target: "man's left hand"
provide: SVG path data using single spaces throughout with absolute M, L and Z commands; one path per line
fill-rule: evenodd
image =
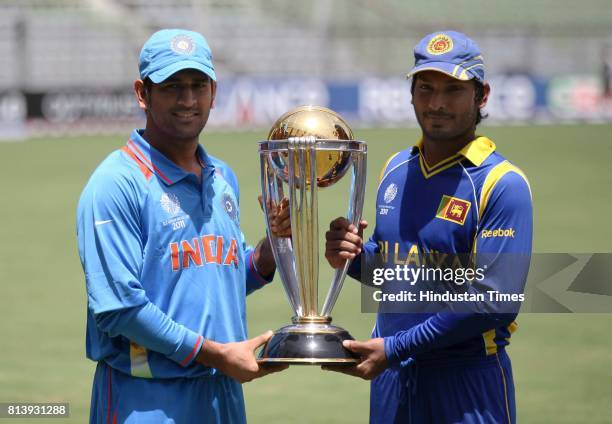
M 278 204 L 268 200 L 267 210 L 268 208 L 268 221 L 270 225 L 270 230 L 275 237 L 291 237 L 291 226 L 289 206 L 289 201 L 287 198 L 283 198 Z M 261 209 L 264 210 L 263 199 L 262 195 L 258 195 L 258 199 Z
M 339 366 L 322 366 L 323 369 L 339 372 L 369 380 L 375 378 L 389 366 L 387 360 L 384 347 L 384 338 L 375 338 L 363 342 L 352 340 L 345 340 L 342 345 L 349 350 L 360 355 L 361 359 L 360 363 L 353 367 Z
M 268 220 L 270 224 L 270 230 L 273 235 L 277 237 L 291 237 L 291 225 L 289 207 L 289 200 L 284 198 L 277 204 L 270 201 L 268 204 Z M 257 269 L 262 276 L 270 276 L 274 271 L 276 267 L 271 245 L 268 237 L 264 237 L 256 247 L 253 258 Z M 261 194 L 258 198 L 262 210 L 264 210 L 262 197 Z

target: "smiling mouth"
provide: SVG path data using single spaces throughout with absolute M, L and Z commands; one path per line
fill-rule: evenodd
M 179 118 L 184 119 L 188 119 L 196 117 L 198 114 L 194 112 L 175 112 L 174 115 Z

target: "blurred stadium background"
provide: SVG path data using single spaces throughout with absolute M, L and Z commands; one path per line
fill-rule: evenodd
M 85 291 L 74 236 L 74 214 L 79 194 L 92 170 L 108 153 L 122 145 L 129 131 L 144 124 L 131 92 L 140 46 L 153 31 L 163 27 L 186 27 L 204 32 L 213 50 L 219 82 L 218 101 L 202 140 L 208 150 L 229 163 L 237 172 L 241 185 L 242 224 L 248 239 L 254 242 L 264 233 L 256 199 L 259 189 L 256 143 L 280 114 L 298 104 L 317 103 L 339 110 L 357 130 L 355 135 L 369 142 L 369 173 L 365 216 L 373 223 L 373 200 L 378 172 L 388 155 L 414 142 L 418 138 L 404 74 L 412 64 L 412 46 L 426 33 L 440 29 L 454 29 L 470 33 L 483 50 L 494 92 L 482 130 L 497 142 L 499 150 L 527 172 L 535 195 L 535 252 L 612 252 L 612 230 L 606 217 L 612 208 L 610 161 L 612 125 L 612 5 L 609 0 L 550 0 L 499 2 L 468 0 L 380 0 L 348 0 L 299 2 L 278 0 L 0 0 L 0 141 L 0 190 L 0 289 L 0 401 L 71 402 L 71 423 L 86 422 L 93 365 L 84 358 Z M 509 351 L 513 359 L 520 423 L 612 423 L 611 314 L 523 314 Z M 367 422 L 368 383 L 306 367 L 292 367 L 287 372 L 245 385 L 249 421 L 256 423 L 314 422 L 319 423 Z M 251 335 L 287 324 L 290 312 L 279 281 L 247 302 Z M 349 329 L 356 338 L 367 338 L 375 315 L 360 313 L 359 286 L 348 280 L 333 314 L 335 321 Z M 344 211 L 332 200 L 321 209 L 321 222 Z
M 275 0 L 1 0 L 0 5 L 0 57 L 4 58 L 0 71 L 0 138 L 24 138 L 54 134 L 104 134 L 121 132 L 142 120 L 130 88 L 136 75 L 139 48 L 153 31 L 163 27 L 187 27 L 204 32 L 212 47 L 220 83 L 217 104 L 209 126 L 234 129 L 264 127 L 293 105 L 308 103 L 326 104 L 346 116 L 356 126 L 404 126 L 415 121 L 407 96 L 408 86 L 402 75 L 412 66 L 411 47 L 426 33 L 447 27 L 470 33 L 481 45 L 494 89 L 489 108 L 491 122 L 506 123 L 579 121 L 596 122 L 612 120 L 611 90 L 612 68 L 612 7 L 609 0 L 589 0 L 582 2 L 555 0 L 488 2 L 483 0 L 427 1 L 317 0 L 306 2 Z

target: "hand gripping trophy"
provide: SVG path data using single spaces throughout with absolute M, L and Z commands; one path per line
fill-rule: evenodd
M 357 226 L 362 214 L 366 179 L 366 158 L 367 146 L 365 142 L 354 140 L 351 129 L 339 115 L 330 109 L 316 106 L 301 106 L 286 113 L 278 119 L 269 132 L 268 139 L 259 143 L 259 150 L 261 166 L 261 181 L 267 228 L 279 274 L 294 315 L 292 324 L 279 329 L 261 351 L 258 361 L 262 363 L 307 364 L 355 364 L 359 359 L 341 345 L 343 340 L 352 338 L 346 330 L 331 324 L 331 312 L 343 284 L 350 261 L 341 269 L 337 269 L 321 310 L 318 306 L 319 242 L 318 231 L 318 189 L 331 186 L 339 180 L 351 169 L 352 182 L 348 199 L 348 220 Z M 279 203 L 288 196 L 291 227 L 291 238 L 277 237 L 270 231 L 269 208 Z

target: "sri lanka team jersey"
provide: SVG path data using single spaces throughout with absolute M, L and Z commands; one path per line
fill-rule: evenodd
M 78 205 L 77 218 L 78 249 L 86 278 L 88 301 L 87 337 L 86 344 L 87 356 L 94 361 L 104 361 L 117 370 L 136 376 L 163 378 L 199 376 L 218 372 L 193 361 L 205 338 L 224 343 L 247 339 L 245 316 L 245 295 L 269 281 L 260 277 L 253 265 L 253 249 L 248 247 L 240 230 L 239 193 L 236 177 L 228 166 L 209 155 L 199 145 L 197 153 L 202 167 L 202 183 L 194 175 L 184 171 L 147 143 L 138 131 L 133 131 L 125 147 L 113 153 L 99 165 L 84 189 Z
M 453 156 L 430 168 L 421 154 L 422 144 L 393 155 L 382 171 L 376 202 L 376 225 L 372 237 L 364 246 L 362 260 L 353 262 L 349 273 L 355 278 L 364 279 L 360 271 L 363 263 L 383 263 L 386 268 L 407 264 L 417 266 L 424 255 L 448 256 L 486 257 L 488 269 L 485 282 L 491 290 L 520 289 L 524 286 L 528 271 L 532 240 L 532 208 L 530 188 L 525 175 L 516 167 L 495 152 L 495 144 L 486 137 L 478 137 Z M 510 336 L 516 327 L 516 313 L 491 314 L 479 313 L 379 313 L 373 337 L 384 337 L 386 356 L 392 365 L 411 358 L 433 361 L 454 358 L 492 355 L 509 343 Z

